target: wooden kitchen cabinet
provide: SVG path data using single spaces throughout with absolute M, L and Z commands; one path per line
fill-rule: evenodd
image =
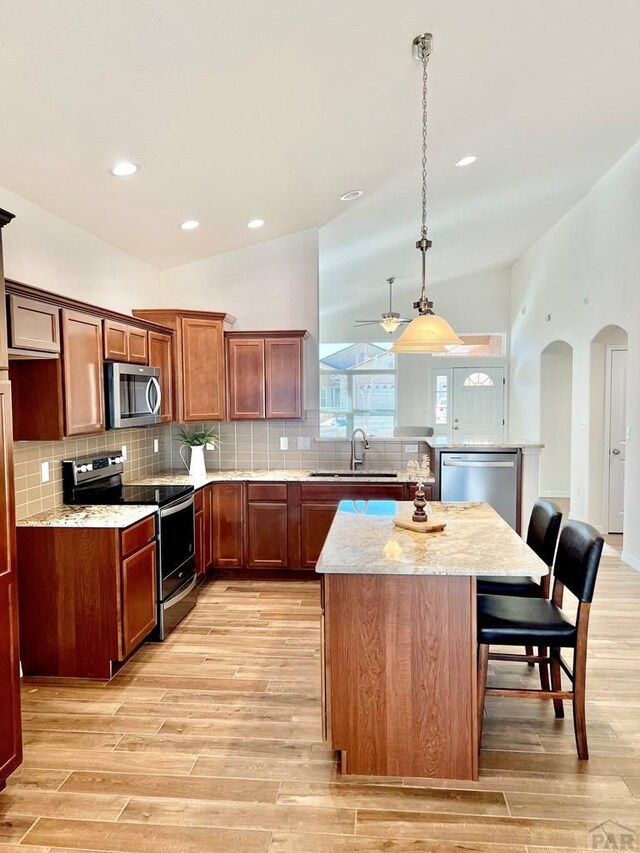
M 301 419 L 303 412 L 303 345 L 306 331 L 283 331 L 279 332 L 226 332 L 228 412 L 228 420 L 285 419 Z
M 206 571 L 204 520 L 204 512 L 201 510 L 195 512 L 195 567 L 196 575 L 199 581 L 205 575 Z
M 155 515 L 151 515 L 126 529 L 77 527 L 18 527 L 18 564 L 21 658 L 25 675 L 105 679 L 112 677 L 115 664 L 125 659 L 155 627 L 157 619 L 157 561 Z
M 106 318 L 103 325 L 104 349 L 104 359 L 120 362 L 144 364 L 148 364 L 148 335 L 147 330 Z
M 59 353 L 61 348 L 60 339 L 60 311 L 58 307 L 47 303 L 14 294 L 8 294 L 7 299 L 9 330 L 9 344 L 13 349 L 28 350 L 38 352 Z
M 287 568 L 289 560 L 287 485 L 283 483 L 251 483 L 247 483 L 246 565 L 251 568 Z
M 65 435 L 72 436 L 103 431 L 105 426 L 103 363 L 102 319 L 87 313 L 62 309 L 62 343 Z
M 217 568 L 243 568 L 244 562 L 245 487 L 243 483 L 233 482 L 211 484 L 212 552 L 212 565 Z
M 152 310 L 134 310 L 134 316 L 169 327 L 175 331 L 174 392 L 174 418 L 180 422 L 201 422 L 223 420 L 225 416 L 225 359 L 224 336 L 225 325 L 235 320 L 226 314 L 202 311 Z
M 2 244 L 2 229 L 14 218 L 10 212 L 0 209 L 0 790 L 4 789 L 7 778 L 22 762 L 22 735 L 21 722 L 18 619 L 16 557 L 15 505 L 14 490 L 11 384 L 8 378 L 8 350 Z
M 170 423 L 173 419 L 173 347 L 172 336 L 168 334 L 150 331 L 148 336 L 149 358 L 149 366 L 160 368 L 161 403 L 160 408 L 160 423 Z

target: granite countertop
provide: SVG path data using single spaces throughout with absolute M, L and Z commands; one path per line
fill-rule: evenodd
M 538 578 L 548 573 L 548 568 L 505 521 L 486 502 L 450 503 L 431 502 L 431 520 L 447 522 L 443 532 L 426 534 L 412 532 L 393 526 L 396 515 L 409 519 L 414 510 L 412 502 L 375 501 L 363 502 L 342 501 L 332 525 L 316 567 L 318 573 L 468 576 L 472 575 L 517 576 L 525 575 Z
M 139 521 L 157 512 L 157 507 L 152 505 L 62 505 L 54 509 L 38 513 L 16 522 L 18 527 L 80 527 L 103 528 L 126 528 Z
M 396 471 L 397 477 L 360 476 L 356 477 L 335 475 L 331 474 L 325 477 L 310 476 L 310 470 L 296 470 L 292 469 L 272 470 L 228 470 L 208 471 L 205 478 L 192 478 L 186 472 L 172 471 L 149 475 L 126 482 L 131 485 L 147 484 L 164 485 L 193 485 L 196 490 L 210 483 L 234 481 L 299 482 L 319 483 L 328 482 L 353 483 L 376 483 L 387 484 L 415 482 L 415 478 L 410 477 L 406 470 Z M 434 483 L 434 477 L 426 478 L 424 483 Z
M 480 442 L 474 442 L 443 444 L 437 442 L 435 438 L 432 437 L 425 440 L 429 447 L 440 450 L 449 451 L 485 451 L 516 450 L 520 449 L 524 450 L 543 449 L 545 444 L 526 441 Z

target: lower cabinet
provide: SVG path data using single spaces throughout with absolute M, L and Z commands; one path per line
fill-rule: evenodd
M 18 643 L 17 630 L 17 606 L 16 585 L 13 581 L 5 583 L 0 581 L 0 790 L 5 787 L 5 779 L 20 765 L 22 758 L 22 746 L 20 700 Z
M 107 679 L 111 677 L 114 664 L 125 659 L 154 629 L 157 619 L 156 605 L 157 585 L 156 516 L 152 515 L 123 530 L 115 528 L 18 527 L 18 581 L 20 588 L 20 637 L 21 659 L 25 675 Z
M 300 510 L 301 568 L 314 568 L 327 536 L 338 506 L 338 501 L 330 501 L 321 503 L 311 502 L 301 503 Z
M 217 568 L 241 568 L 245 566 L 244 556 L 245 504 L 245 484 L 238 482 L 215 483 L 209 487 L 211 491 L 212 565 Z

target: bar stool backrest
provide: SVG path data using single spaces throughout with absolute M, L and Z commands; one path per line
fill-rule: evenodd
M 570 520 L 564 525 L 560 538 L 554 566 L 554 602 L 560 606 L 562 602 L 562 589 L 566 588 L 584 605 L 592 602 L 599 565 L 604 543 L 603 539 L 593 527 L 583 522 Z

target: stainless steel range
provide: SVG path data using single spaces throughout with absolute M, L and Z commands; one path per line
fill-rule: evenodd
M 158 623 L 157 636 L 161 641 L 195 605 L 197 598 L 195 562 L 195 519 L 193 486 L 139 485 L 125 485 L 122 481 L 125 460 L 118 454 L 62 461 L 63 475 L 63 495 L 65 504 L 86 505 L 108 505 L 125 504 L 154 505 L 158 507 L 158 519 L 156 523 L 159 558 L 158 587 Z

